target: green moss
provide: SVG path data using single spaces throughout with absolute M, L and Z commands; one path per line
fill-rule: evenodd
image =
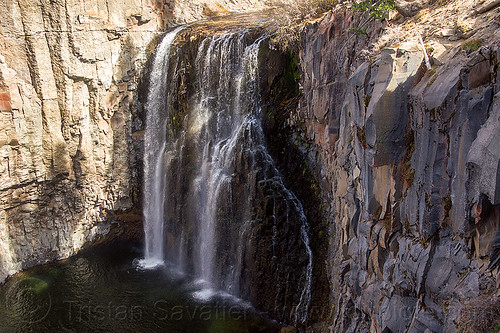
M 367 146 L 366 135 L 366 131 L 364 126 L 362 127 L 356 126 L 357 130 L 357 135 L 358 139 L 364 148 L 366 149 L 368 145 Z
M 452 208 L 452 200 L 450 195 L 448 195 L 442 198 L 444 206 L 444 219 L 446 219 L 450 217 L 450 212 Z
M 406 150 L 402 165 L 402 178 L 405 184 L 406 189 L 405 194 L 406 194 L 409 188 L 413 185 L 415 174 L 415 170 L 412 166 L 411 159 L 415 150 L 414 139 L 414 135 L 413 131 L 409 130 L 405 133 L 405 140 L 407 149 Z
M 479 38 L 477 38 L 464 43 L 465 44 L 462 44 L 461 48 L 469 53 L 472 52 L 476 51 L 482 46 L 483 42 L 483 40 Z

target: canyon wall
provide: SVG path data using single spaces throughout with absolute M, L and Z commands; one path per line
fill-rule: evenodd
M 0 282 L 8 275 L 27 267 L 71 255 L 87 244 L 108 233 L 113 225 L 120 225 L 118 232 L 141 237 L 140 213 L 135 210 L 139 197 L 139 179 L 137 152 L 141 149 L 142 123 L 135 115 L 138 103 L 137 88 L 142 67 L 155 44 L 150 41 L 168 26 L 233 11 L 259 8 L 259 1 L 207 1 L 91 0 L 35 0 L 8 0 L 1 5 L 0 22 Z
M 480 313 L 495 313 L 498 302 L 497 288 L 500 281 L 498 272 L 500 237 L 499 218 L 500 162 L 500 99 L 499 44 L 485 36 L 483 46 L 473 47 L 465 43 L 444 51 L 431 53 L 432 69 L 425 65 L 423 48 L 417 39 L 370 54 L 369 50 L 380 35 L 381 24 L 375 23 L 366 24 L 367 35 L 355 36 L 349 29 L 361 25 L 363 20 L 348 10 L 339 10 L 306 29 L 301 53 L 303 96 L 300 103 L 300 112 L 305 115 L 308 139 L 315 142 L 309 152 L 309 163 L 315 169 L 322 188 L 330 226 L 330 241 L 327 267 L 331 289 L 329 327 L 338 332 L 430 332 L 452 331 L 481 323 L 463 321 Z
M 366 35 L 357 36 L 350 31 L 364 22 L 364 18 L 348 10 L 338 10 L 306 28 L 300 56 L 302 95 L 298 110 L 294 110 L 295 96 L 277 97 L 284 86 L 264 97 L 278 100 L 290 118 L 285 121 L 306 126 L 305 137 L 290 145 L 305 157 L 304 164 L 279 156 L 276 161 L 299 199 L 310 197 L 305 205 L 311 226 L 311 245 L 314 255 L 313 304 L 323 304 L 329 282 L 330 300 L 313 319 L 324 319 L 331 328 L 340 331 L 453 331 L 472 299 L 489 305 L 499 283 L 500 241 L 500 122 L 499 43 L 491 38 L 481 47 L 457 47 L 431 54 L 432 69 L 426 67 L 422 48 L 417 40 L 370 53 L 371 42 L 381 36 L 381 24 L 368 23 Z M 56 0 L 6 0 L 0 16 L 0 281 L 23 268 L 68 256 L 116 229 L 130 237 L 140 237 L 140 163 L 143 123 L 139 114 L 141 100 L 138 92 L 141 71 L 155 44 L 155 36 L 168 26 L 233 11 L 263 8 L 259 1 L 172 2 L 137 0 Z M 273 158 L 282 153 L 281 134 L 273 125 L 280 113 L 267 109 L 265 128 Z M 317 181 L 306 184 L 310 189 L 300 192 L 308 171 L 314 172 Z M 313 143 L 305 149 L 301 145 L 305 142 Z M 276 79 L 277 84 L 287 84 L 284 80 Z

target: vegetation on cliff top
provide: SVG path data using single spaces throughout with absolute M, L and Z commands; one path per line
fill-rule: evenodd
M 336 7 L 337 5 L 341 5 L 341 1 L 337 0 L 278 0 L 276 1 L 270 1 L 269 4 L 277 7 L 274 21 L 272 42 L 283 50 L 296 51 L 299 45 L 300 35 L 306 24 L 319 18 Z M 373 18 L 382 20 L 388 17 L 390 12 L 395 9 L 395 4 L 394 0 L 365 0 L 361 1 L 351 0 L 350 4 L 353 9 L 357 11 L 366 12 Z
M 433 44 L 432 48 L 436 49 L 438 54 L 442 54 L 444 50 L 457 47 L 457 51 L 474 52 L 486 44 L 491 44 L 499 38 L 491 27 L 496 25 L 498 21 L 498 7 L 500 7 L 500 0 L 491 0 L 484 2 L 469 0 L 460 1 L 456 0 L 421 0 L 417 1 L 375 0 L 267 0 L 269 5 L 275 6 L 274 23 L 270 29 L 273 36 L 272 40 L 276 46 L 283 50 L 298 51 L 300 45 L 301 35 L 307 25 L 318 21 L 327 13 L 342 8 L 346 8 L 361 13 L 365 13 L 363 23 L 358 26 L 353 26 L 346 32 L 359 36 L 370 36 L 371 40 L 371 51 L 376 52 L 385 47 L 390 47 L 411 40 L 422 38 L 424 42 Z M 382 26 L 383 30 L 382 35 L 375 36 L 365 29 L 372 20 L 386 21 Z M 448 47 L 435 47 L 443 39 L 448 40 Z
M 271 27 L 273 34 L 272 42 L 283 50 L 297 51 L 298 45 L 300 39 L 300 35 L 307 21 L 313 20 L 321 17 L 324 13 L 329 11 L 337 5 L 338 0 L 293 0 L 289 1 L 285 0 L 271 1 L 269 4 L 277 7 L 274 17 L 274 25 Z

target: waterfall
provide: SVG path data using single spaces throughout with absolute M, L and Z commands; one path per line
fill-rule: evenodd
M 183 27 L 179 27 L 165 35 L 157 48 L 149 78 L 149 92 L 145 108 L 146 112 L 146 126 L 144 142 L 144 168 L 143 207 L 145 238 L 145 257 L 141 264 L 145 267 L 152 267 L 162 264 L 164 260 L 164 205 L 166 184 L 165 177 L 166 120 L 166 99 L 165 92 L 167 85 L 168 60 L 171 46 L 177 34 Z
M 255 92 L 257 54 L 261 39 L 245 48 L 243 39 L 246 34 L 228 34 L 207 40 L 209 45 L 201 44 L 198 53 L 200 57 L 197 62 L 200 66 L 198 70 L 201 75 L 199 87 L 199 99 L 197 107 L 201 119 L 207 121 L 199 128 L 205 130 L 197 137 L 203 148 L 203 153 L 201 159 L 201 170 L 194 183 L 194 193 L 198 198 L 201 209 L 198 215 L 199 234 L 200 238 L 198 252 L 198 274 L 209 282 L 217 279 L 214 269 L 214 263 L 216 252 L 216 226 L 218 203 L 221 197 L 221 191 L 227 190 L 230 186 L 231 176 L 231 167 L 237 146 L 248 118 L 243 116 L 257 110 L 248 110 L 257 103 Z M 212 83 L 213 77 L 217 79 L 217 84 Z M 243 82 L 248 86 L 242 91 Z M 209 122 L 213 122 L 214 126 L 210 126 Z M 205 55 L 204 59 L 200 58 Z
M 288 307 L 294 307 L 292 322 L 302 322 L 306 320 L 311 297 L 312 253 L 309 243 L 309 226 L 301 203 L 293 193 L 286 188 L 283 178 L 267 149 L 262 123 L 262 103 L 260 94 L 259 53 L 267 38 L 247 28 L 240 31 L 228 31 L 200 39 L 190 38 L 186 47 L 177 47 L 175 52 L 170 52 L 172 42 L 178 30 L 166 35 L 159 46 L 153 62 L 147 105 L 144 174 L 144 209 L 146 240 L 145 261 L 153 265 L 163 262 L 164 258 L 199 278 L 210 290 L 205 293 L 197 292 L 195 296 L 214 295 L 213 290 L 221 290 L 250 301 L 274 305 L 271 311 L 277 313 Z M 171 130 L 181 119 L 183 124 L 180 131 Z M 167 79 L 169 68 L 177 77 Z M 195 56 L 191 59 L 185 50 L 192 50 Z

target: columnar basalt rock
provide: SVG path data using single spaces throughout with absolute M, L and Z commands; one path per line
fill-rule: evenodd
M 362 58 L 367 39 L 349 37 L 344 12 L 327 15 L 321 23 L 307 29 L 302 55 L 304 95 L 301 102 L 302 109 L 308 112 L 308 136 L 316 142 L 315 151 L 322 167 L 323 189 L 330 203 L 331 240 L 329 257 L 332 306 L 335 310 L 331 319 L 334 330 L 351 332 L 370 331 L 413 332 L 454 330 L 462 307 L 470 299 L 495 291 L 500 280 L 496 269 L 499 259 L 498 179 L 500 152 L 493 142 L 498 142 L 498 45 L 483 47 L 476 51 L 455 49 L 444 65 L 426 69 L 423 49 L 418 41 L 397 45 L 364 62 Z M 328 90 L 330 94 L 321 94 L 317 87 Z M 376 27 L 369 27 L 368 32 L 376 35 Z M 332 41 L 343 48 L 332 47 Z M 330 59 L 343 59 L 333 64 Z M 315 156 L 311 162 L 319 163 Z

